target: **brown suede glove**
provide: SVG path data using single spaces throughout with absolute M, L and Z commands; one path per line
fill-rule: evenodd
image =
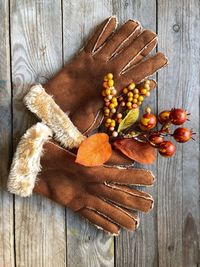
M 30 196 L 33 191 L 49 198 L 69 208 L 83 216 L 99 228 L 116 235 L 118 234 L 121 227 L 131 230 L 136 229 L 139 223 L 137 215 L 133 214 L 130 210 L 138 210 L 143 212 L 147 212 L 153 207 L 153 198 L 148 194 L 143 192 L 129 187 L 129 185 L 140 185 L 149 186 L 153 184 L 154 178 L 150 171 L 142 169 L 123 169 L 100 167 L 95 167 L 91 168 L 82 166 L 76 163 L 74 155 L 61 147 L 51 139 L 52 131 L 45 125 L 40 122 L 28 129 L 22 138 L 15 153 L 12 164 L 8 182 L 8 190 L 12 193 L 22 196 Z
M 103 105 L 101 94 L 103 77 L 109 72 L 114 73 L 115 87 L 118 92 L 124 87 L 133 82 L 137 84 L 141 82 L 148 77 L 167 64 L 167 58 L 161 53 L 157 53 L 153 57 L 145 58 L 157 44 L 157 37 L 154 32 L 147 30 L 143 30 L 139 22 L 131 20 L 128 21 L 116 31 L 116 17 L 110 17 L 99 27 L 93 36 L 79 54 L 75 57 L 52 79 L 45 85 L 43 89 L 41 85 L 32 87 L 30 91 L 25 98 L 25 103 L 27 107 L 47 124 L 53 131 L 57 140 L 66 147 L 73 147 L 64 141 L 65 137 L 68 131 L 63 127 L 68 127 L 63 112 L 69 112 L 71 120 L 80 131 L 85 133 L 98 125 L 99 121 L 98 114 Z M 72 135 L 77 140 L 73 146 L 78 146 L 82 140 L 76 130 Z M 50 100 L 51 104 L 47 101 L 49 99 L 47 94 L 52 95 L 56 103 Z M 151 81 L 151 88 L 155 87 L 155 82 Z

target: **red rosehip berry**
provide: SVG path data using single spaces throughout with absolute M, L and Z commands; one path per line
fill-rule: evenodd
M 175 145 L 171 142 L 169 141 L 165 141 L 163 142 L 159 145 L 159 149 L 158 149 L 160 154 L 165 157 L 170 157 L 175 153 L 176 149 Z
M 187 128 L 182 127 L 178 127 L 180 128 L 177 128 L 174 132 L 173 136 L 176 141 L 180 143 L 184 143 L 190 140 L 193 134 L 193 132 Z
M 156 125 L 157 121 L 156 117 L 152 114 L 150 113 L 145 113 L 141 118 L 140 120 L 140 124 L 139 125 L 142 130 L 149 130 L 153 129 Z
M 165 122 L 169 121 L 170 111 L 168 110 L 163 110 L 165 111 L 160 112 L 158 116 L 158 121 L 162 124 L 167 123 Z
M 164 140 L 163 136 L 162 136 L 158 134 L 152 134 L 149 136 L 149 140 L 154 144 L 157 145 L 163 142 Z
M 170 111 L 170 115 L 169 117 L 172 124 L 176 125 L 180 125 L 184 123 L 188 118 L 188 115 L 185 110 L 178 108 L 177 109 L 175 108 Z

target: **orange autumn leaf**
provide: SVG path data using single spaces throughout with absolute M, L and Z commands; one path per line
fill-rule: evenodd
M 98 133 L 89 137 L 82 142 L 78 150 L 76 161 L 78 163 L 85 166 L 99 166 L 101 165 L 109 159 L 112 153 L 112 149 L 110 144 L 109 141 L 109 137 L 107 134 L 103 133 Z
M 144 143 L 131 139 L 124 139 L 122 140 L 118 140 L 114 142 L 114 147 L 121 151 L 123 154 L 137 162 L 143 164 L 152 164 L 156 158 L 156 149 L 151 146 L 150 144 Z

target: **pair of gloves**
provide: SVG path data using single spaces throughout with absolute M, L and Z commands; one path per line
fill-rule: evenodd
M 20 141 L 14 156 L 8 180 L 8 190 L 12 193 L 25 197 L 30 195 L 34 192 L 47 197 L 77 212 L 99 228 L 115 235 L 119 234 L 120 228 L 131 230 L 138 228 L 139 218 L 132 212 L 136 210 L 147 212 L 153 207 L 153 197 L 144 192 L 130 187 L 130 185 L 143 186 L 151 186 L 155 180 L 153 175 L 149 170 L 132 168 L 133 162 L 115 150 L 109 160 L 105 165 L 97 167 L 86 167 L 75 163 L 76 156 L 71 149 L 78 148 L 81 142 L 95 129 L 100 125 L 103 116 L 101 110 L 103 103 L 101 95 L 102 79 L 109 72 L 114 73 L 115 87 L 118 92 L 132 82 L 138 84 L 143 82 L 148 77 L 167 64 L 167 58 L 161 53 L 157 53 L 153 56 L 147 57 L 157 43 L 157 37 L 155 33 L 141 28 L 140 22 L 129 20 L 116 30 L 117 22 L 115 17 L 111 17 L 102 23 L 84 48 L 53 78 L 46 85 L 34 85 L 25 97 L 24 101 L 29 110 L 38 116 L 42 121 L 28 129 Z M 151 80 L 150 84 L 151 90 L 156 86 L 156 82 Z

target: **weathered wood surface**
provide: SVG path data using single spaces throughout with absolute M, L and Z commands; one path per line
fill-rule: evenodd
M 148 215 L 141 215 L 141 226 L 134 234 L 123 231 L 120 237 L 113 239 L 76 216 L 69 211 L 41 197 L 35 196 L 28 199 L 20 199 L 7 193 L 5 187 L 10 159 L 20 137 L 29 125 L 33 124 L 33 117 L 24 108 L 21 100 L 30 85 L 35 82 L 44 82 L 56 72 L 82 45 L 94 26 L 110 15 L 116 14 L 120 23 L 130 18 L 140 20 L 143 25 L 158 32 L 159 40 L 158 49 L 165 52 L 170 62 L 169 66 L 156 75 L 159 85 L 148 101 L 155 111 L 176 106 L 182 106 L 192 113 L 190 125 L 199 133 L 199 73 L 200 65 L 199 61 L 200 41 L 200 4 L 198 0 L 169 1 L 161 0 L 144 0 L 140 1 L 126 0 L 78 0 L 74 1 L 60 0 L 0 0 L 0 13 L 1 17 L 0 34 L 0 158 L 0 267 L 21 266 L 49 267 L 54 266 L 84 267 L 111 266 L 125 267 L 138 266 L 151 266 L 196 267 L 200 265 L 200 246 L 199 242 L 200 228 L 199 201 L 199 151 L 198 134 L 195 142 L 191 142 L 183 146 L 179 145 L 178 152 L 174 158 L 169 160 L 159 157 L 157 163 L 151 168 L 157 176 L 157 181 L 154 187 L 147 189 L 155 198 L 154 210 Z

